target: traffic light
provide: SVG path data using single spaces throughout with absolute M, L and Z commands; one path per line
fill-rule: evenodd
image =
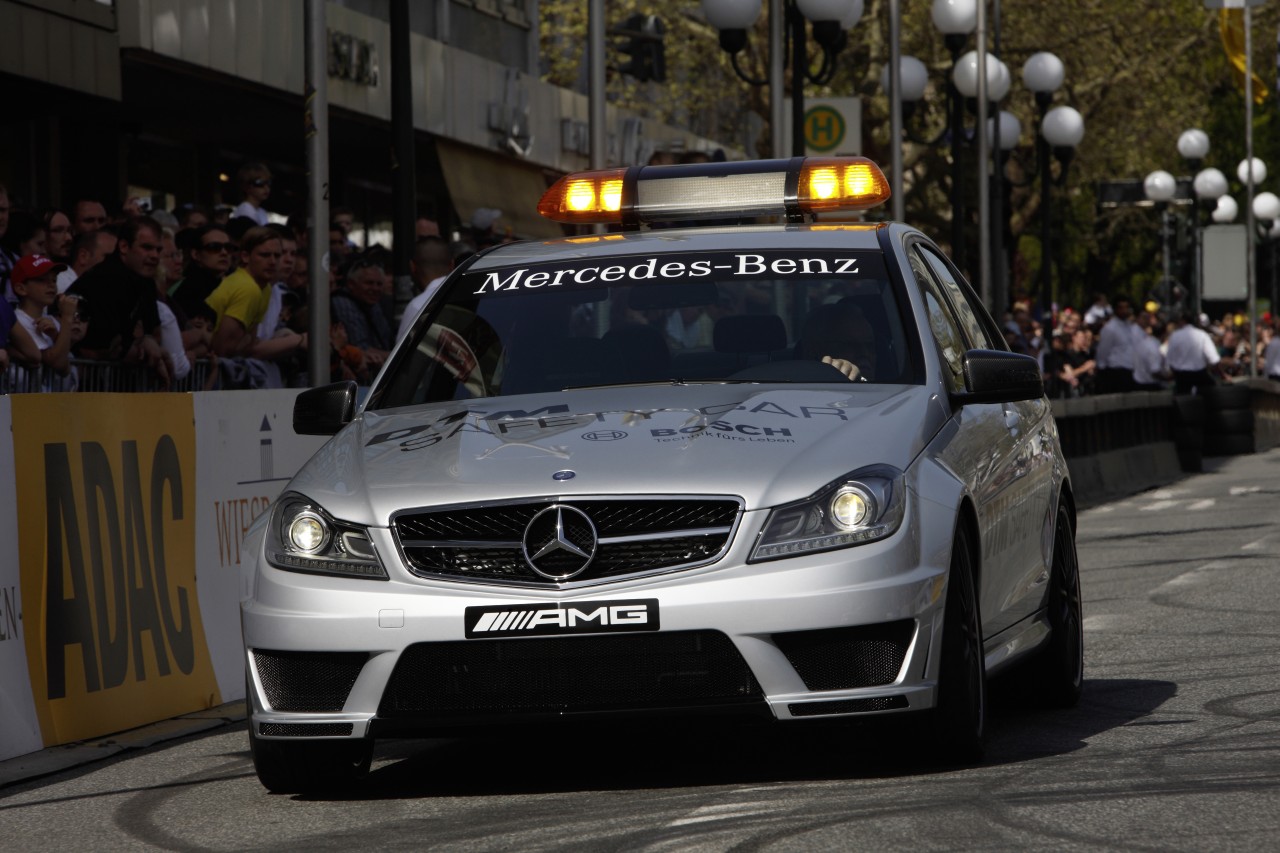
M 622 28 L 612 31 L 614 35 L 626 37 L 626 41 L 620 50 L 630 58 L 618 70 L 641 81 L 665 82 L 665 53 L 663 39 L 665 28 L 661 20 L 655 15 L 636 14 L 629 17 Z

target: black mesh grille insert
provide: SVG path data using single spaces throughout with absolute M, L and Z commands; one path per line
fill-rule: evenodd
M 793 717 L 800 717 L 852 713 L 864 713 L 906 708 L 910 705 L 904 696 L 891 696 L 806 703 L 790 703 L 787 708 Z
M 257 671 L 268 702 L 273 710 L 305 712 L 336 712 L 341 710 L 352 687 L 368 656 L 360 652 L 305 652 L 253 650 Z
M 741 505 L 734 499 L 631 499 L 627 500 L 564 500 L 560 504 L 577 508 L 590 518 L 600 539 L 655 536 L 663 537 L 623 542 L 600 542 L 589 567 L 571 580 L 580 581 L 708 563 L 724 550 Z M 554 504 L 550 500 L 493 507 L 467 507 L 403 514 L 393 524 L 412 571 L 426 575 L 552 586 L 556 583 L 534 572 L 525 560 L 521 546 L 527 525 L 539 512 Z M 566 571 L 550 557 L 542 568 L 553 575 Z M 565 555 L 566 562 L 576 565 L 577 558 Z M 674 538 L 663 534 L 688 533 Z
M 403 652 L 385 691 L 379 711 L 379 716 L 530 713 L 690 707 L 759 700 L 762 690 L 732 642 L 722 632 L 700 631 L 610 636 L 555 637 L 414 644 Z
M 895 622 L 853 627 L 775 634 L 773 640 L 810 690 L 835 690 L 887 685 L 895 681 L 901 668 L 915 629 L 914 620 L 901 620 Z
M 259 734 L 264 736 L 283 737 L 335 737 L 350 736 L 353 731 L 353 723 L 296 724 L 292 723 L 264 723 L 259 724 Z

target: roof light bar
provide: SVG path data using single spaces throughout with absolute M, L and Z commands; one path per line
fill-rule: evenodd
M 671 221 L 782 216 L 794 222 L 819 213 L 861 211 L 885 202 L 891 191 L 884 174 L 873 161 L 862 157 L 795 158 L 791 159 L 621 168 L 574 173 L 563 177 L 544 194 L 537 208 L 541 216 L 566 224 L 619 224 L 633 226 Z

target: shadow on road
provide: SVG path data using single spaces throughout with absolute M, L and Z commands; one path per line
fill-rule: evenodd
M 360 786 L 339 799 L 351 800 L 651 789 L 797 781 L 886 778 L 956 771 L 955 767 L 939 766 L 919 744 L 923 740 L 916 721 L 898 718 L 847 723 L 815 722 L 798 725 L 758 725 L 690 726 L 680 723 L 638 729 L 630 724 L 586 729 L 548 728 L 512 735 L 449 740 L 384 741 L 378 744 L 376 768 Z M 1088 679 L 1080 705 L 1070 710 L 1038 710 L 1030 706 L 1011 683 L 998 680 L 992 683 L 986 766 L 1013 764 L 1080 750 L 1096 734 L 1140 722 L 1175 694 L 1176 684 L 1164 681 L 1127 679 Z

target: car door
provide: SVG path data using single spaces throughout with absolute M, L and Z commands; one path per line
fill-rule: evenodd
M 1043 560 L 1039 557 L 1045 506 L 1046 480 L 1053 478 L 1047 449 L 1035 435 L 1045 427 L 1046 412 L 1042 401 L 1029 403 L 990 403 L 965 405 L 954 413 L 960 430 L 947 452 L 947 462 L 967 480 L 977 503 L 982 553 L 980 594 L 985 636 L 989 639 L 1036 610 L 1043 590 Z M 953 390 L 964 390 L 963 354 L 968 348 L 1007 349 L 994 323 L 966 285 L 934 247 L 920 239 L 910 249 L 911 263 L 930 313 L 930 326 L 952 374 Z

